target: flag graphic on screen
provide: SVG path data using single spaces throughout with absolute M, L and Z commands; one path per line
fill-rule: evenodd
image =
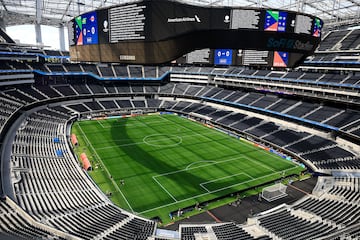
M 321 20 L 317 18 L 316 17 L 314 21 L 313 36 L 318 37 L 322 36 L 321 35 L 321 30 L 322 26 L 321 24 Z
M 287 67 L 288 63 L 288 53 L 286 52 L 275 51 L 274 53 L 273 64 L 274 67 Z
M 76 45 L 83 45 L 83 34 L 82 29 L 83 31 L 82 26 L 82 20 L 81 16 L 79 16 L 75 18 L 76 32 Z
M 284 32 L 286 31 L 286 27 L 287 13 L 285 12 L 281 12 L 277 11 L 267 10 L 266 12 L 264 28 L 265 31 L 273 31 Z

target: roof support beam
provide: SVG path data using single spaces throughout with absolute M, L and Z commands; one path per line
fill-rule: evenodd
M 333 12 L 329 12 L 325 10 L 327 9 L 322 9 L 320 8 L 316 5 L 312 3 L 308 2 L 306 2 L 306 5 L 324 14 L 326 14 L 334 18 L 337 18 L 337 15 L 333 14 Z
M 36 0 L 36 23 L 39 24 L 41 23 L 42 13 L 42 6 L 43 0 Z
M 70 0 L 67 5 L 65 10 L 64 10 L 63 14 L 61 18 L 61 21 L 63 21 L 64 17 L 67 13 L 71 5 L 73 0 Z
M 352 0 L 346 0 L 357 6 L 360 6 L 360 3 L 358 1 Z
M 5 10 L 5 11 L 9 11 L 8 10 L 3 0 L 0 0 L 2 5 Z

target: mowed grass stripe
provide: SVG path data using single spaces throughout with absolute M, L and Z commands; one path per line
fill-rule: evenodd
M 143 213 L 148 217 L 161 216 L 167 215 L 169 211 L 188 206 L 200 201 L 207 201 L 224 195 L 279 178 L 282 170 L 291 169 L 285 174 L 296 173 L 302 170 L 300 167 L 295 169 L 293 164 L 263 150 L 213 129 L 204 126 L 198 123 L 172 115 L 156 115 L 150 116 L 129 118 L 125 119 L 112 119 L 101 121 L 89 121 L 79 122 L 92 145 L 105 165 L 134 210 Z M 180 170 L 181 174 L 166 174 Z M 120 179 L 125 179 L 125 185 L 120 185 Z M 234 159 L 231 163 L 225 164 L 227 159 Z M 213 166 L 204 166 L 210 162 L 214 162 Z M 126 204 L 121 205 L 121 207 L 126 208 Z

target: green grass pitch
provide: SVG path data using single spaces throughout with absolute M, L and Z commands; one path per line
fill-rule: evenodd
M 85 151 L 92 162 L 94 169 L 90 174 L 99 187 L 106 193 L 112 192 L 111 200 L 120 207 L 150 218 L 157 216 L 163 218 L 168 217 L 169 212 L 192 205 L 224 196 L 231 193 L 243 190 L 293 174 L 299 174 L 303 168 L 255 146 L 245 141 L 232 137 L 221 132 L 203 125 L 175 115 L 150 115 L 125 118 L 84 121 L 76 122 L 73 126 L 73 132 L 77 134 L 80 145 L 75 151 L 79 153 Z M 123 179 L 125 184 L 120 184 Z

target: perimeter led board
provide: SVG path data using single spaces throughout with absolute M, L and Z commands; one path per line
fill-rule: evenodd
M 288 11 L 273 9 L 269 9 L 217 7 L 209 7 L 185 4 L 180 2 L 168 0 L 143 0 L 100 9 L 93 12 L 83 14 L 70 21 L 69 39 L 71 59 L 75 61 L 116 62 L 131 64 L 158 64 L 170 62 L 188 53 L 198 49 L 235 49 L 265 51 L 273 52 L 277 51 L 289 53 L 288 67 L 295 66 L 300 60 L 313 53 L 320 41 L 320 32 L 323 22 L 314 16 Z M 292 62 L 292 53 L 303 55 Z

